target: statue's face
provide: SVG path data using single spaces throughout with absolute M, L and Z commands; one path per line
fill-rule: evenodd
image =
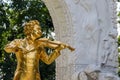
M 33 33 L 31 35 L 32 39 L 36 39 L 40 37 L 41 37 L 42 33 L 40 27 L 37 25 L 35 25 L 33 29 Z
M 98 78 L 98 73 L 96 72 L 92 72 L 88 75 L 90 75 L 92 79 L 97 80 Z

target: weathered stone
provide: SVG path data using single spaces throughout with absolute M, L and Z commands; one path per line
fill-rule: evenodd
M 78 73 L 84 70 L 88 65 L 93 64 L 101 67 L 101 71 L 100 74 L 105 73 L 116 74 L 117 66 L 118 66 L 117 57 L 118 52 L 117 51 L 117 45 L 116 40 L 117 42 L 116 36 L 117 38 L 116 13 L 116 4 L 115 0 L 43 0 L 48 8 L 51 16 L 53 20 L 53 22 L 55 29 L 57 39 L 61 41 L 69 44 L 74 46 L 76 49 L 74 53 L 75 54 L 70 54 L 68 50 L 64 51 L 61 57 L 59 57 L 56 61 L 56 80 L 75 80 L 78 78 L 75 79 L 75 76 L 78 77 Z M 102 79 L 100 80 L 104 80 L 106 79 Z

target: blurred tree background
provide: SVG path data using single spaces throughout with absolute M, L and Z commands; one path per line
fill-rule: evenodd
M 12 80 L 13 76 L 14 76 L 14 72 L 16 68 L 16 58 L 14 54 L 13 53 L 9 54 L 4 51 L 3 49 L 5 45 L 6 44 L 11 41 L 17 38 L 24 38 L 23 29 L 23 27 L 24 23 L 30 20 L 38 20 L 40 23 L 41 28 L 42 26 L 43 36 L 41 37 L 46 37 L 53 40 L 52 34 L 51 34 L 54 30 L 53 23 L 52 25 L 52 20 L 49 14 L 48 10 L 45 5 L 41 0 L 22 0 L 0 0 L 0 80 Z M 55 80 L 55 62 L 50 65 L 47 65 L 40 61 L 40 69 L 41 79 L 44 80 Z M 48 55 L 49 53 L 49 49 L 47 49 Z
M 118 54 L 119 52 L 118 56 L 118 60 L 119 66 L 118 72 L 119 78 L 120 76 L 120 35 L 118 35 Z M 117 12 L 118 19 L 117 20 L 119 25 L 117 26 L 119 29 L 120 25 L 119 27 L 120 23 L 120 11 Z M 120 6 L 117 8 L 120 9 Z M 120 0 L 117 1 L 120 2 Z M 117 2 L 117 4 L 118 4 L 118 3 Z

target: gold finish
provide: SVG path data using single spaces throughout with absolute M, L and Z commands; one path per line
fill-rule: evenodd
M 39 68 L 39 59 L 40 59 L 47 64 L 51 64 L 60 54 L 60 50 L 67 48 L 71 50 L 71 51 L 75 51 L 73 50 L 75 49 L 70 46 L 65 44 L 58 41 L 50 41 L 49 39 L 45 38 L 38 38 L 42 36 L 41 27 L 40 29 L 39 22 L 36 20 L 32 20 L 25 24 L 24 31 L 24 32 L 26 36 L 24 39 L 16 39 L 11 42 L 5 46 L 4 50 L 8 53 L 14 53 L 16 54 L 17 62 L 17 68 L 15 72 L 14 79 L 12 80 L 42 80 L 40 79 Z M 54 49 L 54 51 L 49 55 L 47 55 L 44 49 L 46 47 L 48 47 Z

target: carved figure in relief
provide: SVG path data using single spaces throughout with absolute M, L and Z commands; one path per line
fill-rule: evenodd
M 100 71 L 100 68 L 98 66 L 91 64 L 92 65 L 88 65 L 84 70 L 85 71 L 81 71 L 78 75 L 78 80 L 98 80 L 99 75 Z
M 97 80 L 120 80 L 119 77 L 114 74 L 110 73 L 100 73 L 99 75 L 99 79 Z
M 107 64 L 108 61 L 115 61 L 112 59 L 116 59 L 116 55 L 117 56 L 116 54 L 115 56 L 117 47 L 115 44 L 117 44 L 116 38 L 116 34 L 113 30 L 113 32 L 109 32 L 107 37 L 105 37 L 104 41 L 103 39 L 104 43 L 103 41 L 103 47 L 105 50 L 103 55 L 102 58 L 103 62 L 102 60 L 101 66 L 105 66 L 103 65 Z M 115 50 L 115 48 L 116 48 L 116 49 Z
M 100 65 L 89 64 L 83 71 L 78 72 L 74 73 L 76 74 L 72 76 L 72 80 L 120 80 L 119 77 L 114 74 L 110 72 L 102 72 L 101 67 Z
M 77 5 L 78 3 L 88 12 L 92 10 L 95 2 L 95 0 L 90 0 L 92 1 L 86 0 L 74 0 L 74 1 Z
M 40 79 L 39 68 L 38 70 L 39 66 L 39 59 L 40 59 L 47 64 L 51 64 L 59 55 L 60 57 L 60 50 L 62 50 L 66 48 L 70 49 L 71 51 L 75 51 L 73 50 L 75 49 L 70 46 L 59 41 L 50 41 L 49 39 L 45 38 L 40 38 L 42 35 L 41 29 L 39 25 L 39 22 L 36 20 L 32 20 L 25 24 L 24 31 L 24 32 L 26 36 L 24 39 L 16 39 L 12 41 L 5 46 L 4 50 L 9 53 L 15 53 L 17 60 L 17 68 L 14 75 L 14 79 L 12 80 L 42 80 Z M 48 47 L 54 50 L 53 51 L 50 55 L 47 55 L 44 48 L 46 47 Z

